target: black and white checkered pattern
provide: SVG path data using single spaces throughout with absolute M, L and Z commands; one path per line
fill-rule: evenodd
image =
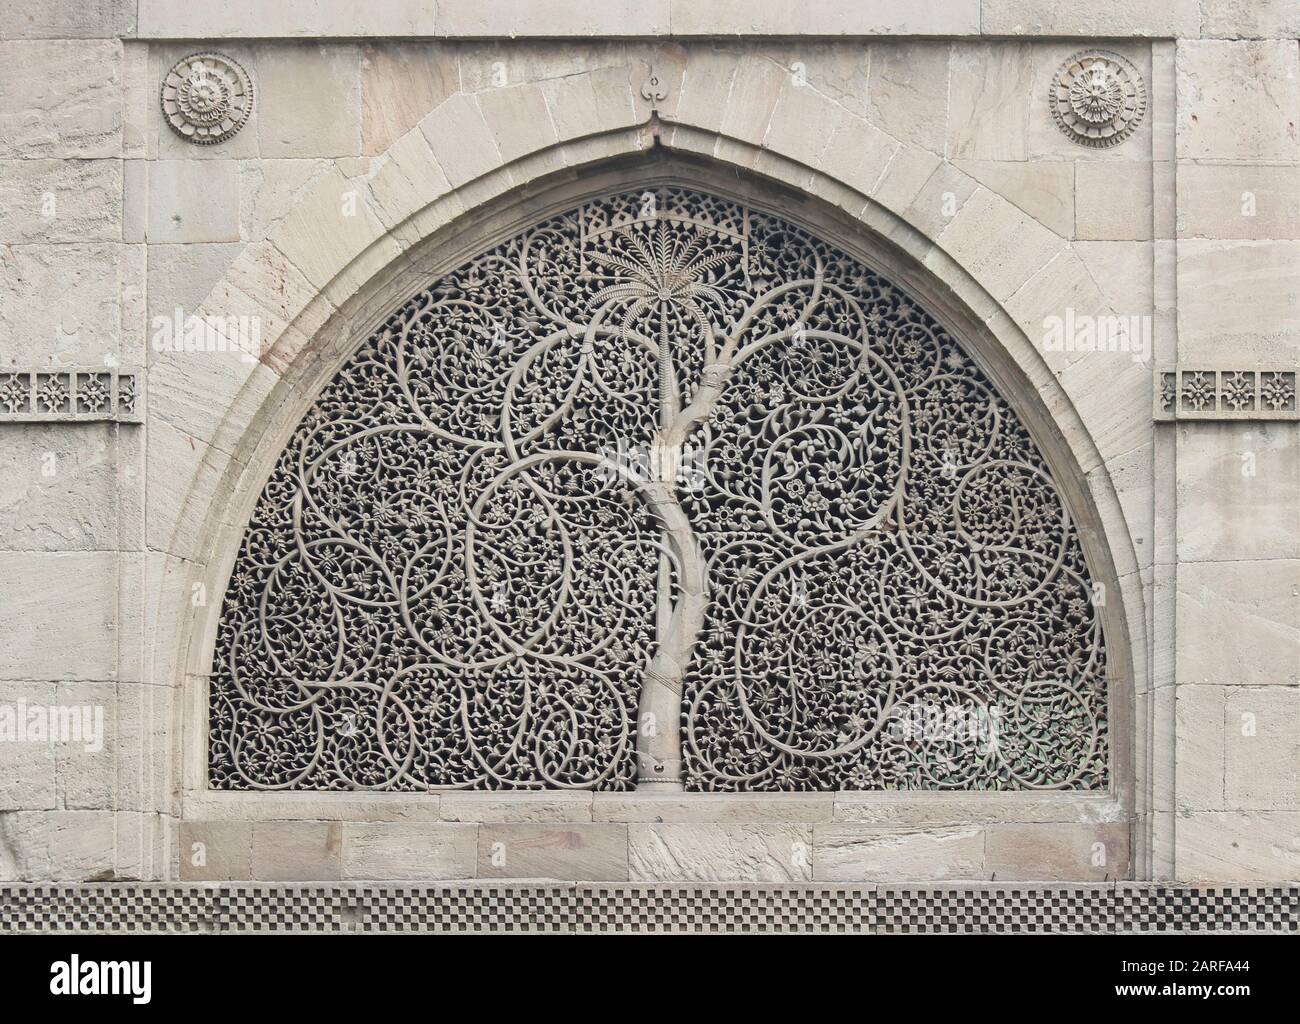
M 129 932 L 326 933 L 636 933 L 640 932 L 813 933 L 985 933 L 1250 931 L 1285 933 L 1300 932 L 1300 885 L 1196 888 L 1142 883 L 1051 885 L 999 883 L 934 886 L 794 884 L 485 883 L 395 884 L 371 883 L 276 884 L 251 882 L 191 884 L 140 883 L 0 885 L 0 932 L 117 933 Z
M 1300 886 L 1255 887 L 1221 887 L 1190 889 L 1170 886 L 1141 886 L 1120 884 L 1116 889 L 1117 930 L 1123 932 L 1207 932 L 1214 931 L 1295 933 L 1300 931 Z
M 653 886 L 631 885 L 581 886 L 577 889 L 577 931 L 599 933 L 677 932 L 700 933 L 856 932 L 870 930 L 870 887 L 779 886 L 706 884 Z
M 1003 885 L 984 887 L 918 888 L 880 886 L 874 893 L 873 916 L 877 933 L 1007 934 L 1065 932 L 1105 933 L 1113 930 L 1114 913 L 1111 886 L 1049 887 Z

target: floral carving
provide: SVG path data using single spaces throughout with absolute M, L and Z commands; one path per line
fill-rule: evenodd
M 1215 373 L 1211 371 L 1198 371 L 1184 374 L 1182 380 L 1181 403 L 1186 408 L 1197 411 L 1215 408 L 1216 398 Z
M 246 71 L 234 60 L 220 53 L 196 53 L 183 58 L 164 77 L 161 90 L 162 109 L 169 124 L 181 136 L 196 144 L 217 144 L 230 138 L 242 128 L 251 113 L 253 98 L 252 83 Z
M 1264 374 L 1261 383 L 1261 398 L 1265 407 L 1274 411 L 1294 411 L 1296 407 L 1296 374 L 1275 371 Z
M 1259 366 L 1251 369 L 1179 368 L 1156 370 L 1157 389 L 1154 413 L 1156 421 L 1211 419 L 1264 420 L 1300 420 L 1300 409 L 1296 408 L 1295 371 Z
M 1253 407 L 1255 398 L 1255 375 L 1249 372 L 1235 371 L 1222 373 L 1220 396 L 1225 407 L 1235 411 L 1247 410 Z
M 1101 148 L 1117 145 L 1129 136 L 1140 124 L 1146 108 L 1145 86 L 1139 73 L 1125 57 L 1109 51 L 1092 50 L 1076 53 L 1061 65 L 1053 79 L 1049 99 L 1054 120 L 1064 133 L 1082 145 Z
M 48 372 L 25 370 L 0 373 L 0 421 L 56 422 L 61 421 L 113 420 L 121 422 L 140 422 L 140 417 L 134 401 L 135 374 L 121 374 L 112 369 L 83 369 L 70 371 Z
M 15 414 L 26 411 L 30 405 L 30 393 L 31 387 L 29 375 L 17 373 L 0 374 L 0 405 L 6 413 Z
M 610 196 L 548 219 L 432 283 L 389 317 L 324 389 L 281 454 L 249 522 L 224 598 L 209 694 L 209 780 L 215 789 L 676 788 L 707 790 L 1106 788 L 1109 756 L 1105 639 L 1075 524 L 1028 432 L 976 363 L 908 294 L 846 254 L 771 214 L 681 188 Z M 990 743 L 899 734 L 899 710 L 930 704 L 996 709 L 1000 727 Z
M 49 413 L 60 413 L 68 411 L 70 390 L 67 376 L 60 374 L 39 375 L 36 394 L 38 410 Z

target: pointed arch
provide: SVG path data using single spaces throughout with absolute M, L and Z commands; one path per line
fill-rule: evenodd
M 867 263 L 770 210 L 668 180 L 563 208 L 424 285 L 378 324 L 329 381 L 294 430 L 256 501 L 224 599 L 208 701 L 209 783 L 228 789 L 628 788 L 634 785 L 702 789 L 1109 789 L 1111 743 L 1105 627 L 1072 503 L 1027 427 L 988 371 L 918 299 Z

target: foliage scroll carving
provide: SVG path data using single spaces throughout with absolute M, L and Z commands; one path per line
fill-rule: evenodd
M 436 788 L 774 790 L 845 789 L 1105 789 L 1109 783 L 1106 652 L 1097 599 L 1072 516 L 1029 432 L 972 358 L 909 295 L 847 254 L 771 214 L 685 188 L 661 188 L 592 200 L 502 243 L 414 295 L 365 342 L 320 394 L 275 465 L 248 525 L 222 606 L 209 701 L 209 780 L 214 789 L 419 790 Z M 958 707 L 996 726 L 980 734 L 916 731 L 917 710 Z

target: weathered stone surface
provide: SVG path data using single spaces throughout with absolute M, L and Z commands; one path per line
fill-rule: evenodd
M 833 793 L 787 794 L 681 794 L 669 795 L 646 793 L 631 794 L 597 793 L 592 802 L 592 815 L 596 821 L 651 822 L 662 823 L 685 822 L 786 822 L 809 823 L 831 821 L 833 808 Z
M 703 51 L 693 55 L 683 75 L 680 96 L 677 100 L 675 119 L 682 123 L 713 130 L 719 130 L 735 77 L 739 55 L 729 51 L 718 52 Z
M 1147 241 L 1115 241 L 1075 240 L 1070 247 L 1082 262 L 1088 276 L 1095 282 L 1108 307 L 1121 316 L 1153 316 L 1155 312 L 1154 243 Z M 1156 347 L 1156 326 L 1152 323 L 1152 351 L 1158 362 L 1160 354 Z
M 1177 154 L 1180 159 L 1211 159 L 1295 163 L 1300 160 L 1300 123 L 1295 112 L 1300 106 L 1300 58 L 1294 40 L 1234 41 L 1188 39 L 1179 42 L 1176 62 L 1178 99 L 1177 118 Z
M 175 332 L 176 312 L 180 310 L 182 320 L 196 314 L 211 290 L 226 274 L 244 247 L 240 242 L 221 243 L 160 244 L 148 246 L 148 340 L 151 348 L 168 340 L 165 330 Z M 229 316 L 250 315 L 250 309 L 230 309 Z
M 862 118 L 868 118 L 870 47 L 853 42 L 829 41 L 815 47 L 799 47 L 779 52 L 778 62 L 785 67 L 795 81 L 810 86 L 813 91 L 849 113 Z M 698 66 L 696 56 L 706 52 L 701 44 L 690 44 L 681 48 L 682 63 L 675 66 L 679 74 Z M 944 61 L 946 77 L 946 45 L 944 45 Z
M 25 158 L 46 157 L 82 159 L 116 157 L 121 153 L 122 107 L 122 47 L 115 41 L 0 41 L 0 158 Z
M 48 0 L 8 0 L 0 17 L 0 39 L 17 38 L 45 39 L 84 38 L 111 38 L 132 33 L 136 25 L 136 0 L 78 0 L 74 3 L 52 3 Z
M 270 235 L 270 240 L 313 283 L 320 287 L 327 285 L 352 261 L 374 242 L 382 240 L 382 249 L 395 257 L 400 249 L 392 239 L 384 239 L 385 229 L 368 204 L 367 193 L 336 170 L 319 180 Z
M 176 769 L 170 741 L 176 697 L 176 689 L 167 685 L 153 685 L 148 682 L 120 682 L 116 689 L 116 719 L 111 728 L 114 744 L 111 770 L 106 773 L 107 782 L 113 789 L 113 806 L 126 810 L 146 812 L 175 811 L 174 790 Z M 142 571 L 132 577 L 139 582 L 139 600 L 144 601 L 146 587 L 150 582 Z M 151 635 L 147 625 L 143 634 Z
M 1186 239 L 1179 242 L 1177 272 L 1179 358 L 1192 363 L 1211 365 L 1234 359 L 1249 363 L 1296 364 L 1300 355 L 1300 241 L 1249 241 Z
M 886 44 L 873 44 L 869 49 L 869 66 L 865 94 L 865 117 L 895 139 L 943 154 L 948 115 L 950 62 L 949 46 L 945 43 L 911 41 Z
M 560 47 L 527 43 L 513 47 L 503 47 L 497 39 L 454 43 L 459 72 L 460 90 L 466 94 L 533 83 L 537 84 L 590 74 L 601 69 L 628 65 L 629 47 L 621 42 L 572 40 Z
M 262 157 L 288 157 L 351 156 L 361 154 L 361 54 L 357 47 L 349 45 L 306 43 L 261 48 L 258 53 L 258 122 L 256 127 Z
M 261 351 L 261 361 L 277 373 L 282 373 L 298 351 L 297 338 L 285 336 L 291 323 L 304 339 L 311 337 L 332 311 L 332 307 L 317 298 L 317 290 L 285 256 L 269 242 L 250 244 L 241 250 L 228 271 L 204 299 L 198 314 L 212 313 L 228 324 L 230 317 L 257 317 L 260 328 L 259 347 Z
M 1132 545 L 1114 552 L 1121 579 L 1121 592 L 1133 573 L 1146 573 L 1151 569 L 1154 559 L 1154 503 L 1153 466 L 1156 460 L 1154 444 L 1149 437 L 1146 442 L 1114 456 L 1088 474 L 1091 485 L 1102 488 L 1101 476 L 1105 475 L 1113 485 L 1120 509 L 1102 512 L 1103 530 L 1120 532 L 1128 524 Z M 1148 583 L 1144 580 L 1140 585 L 1142 597 L 1131 599 L 1145 605 Z M 1139 427 L 1134 434 L 1145 433 Z
M 116 683 L 57 683 L 53 700 L 59 709 L 61 726 L 69 731 L 53 745 L 59 808 L 67 810 L 98 809 L 123 806 L 116 802 L 117 791 L 116 762 L 121 750 Z
M 1043 880 L 1096 881 L 1129 877 L 1129 828 L 1128 824 L 1070 825 L 995 825 L 988 828 L 985 865 L 988 877 L 998 880 Z
M 1278 810 L 1246 812 L 1200 812 L 1179 816 L 1176 822 L 1175 877 L 1190 883 L 1294 881 L 1300 874 L 1300 812 Z
M 1008 45 L 958 42 L 953 45 L 949 92 L 947 155 L 954 159 L 1021 161 L 1027 157 L 1026 136 L 1029 105 L 1029 73 L 1028 47 L 1017 44 Z
M 1179 678 L 1181 682 L 1262 686 L 1297 686 L 1300 682 L 1300 561 L 1279 559 L 1251 561 L 1185 562 L 1177 568 L 1177 621 Z
M 160 416 L 151 423 L 147 447 L 147 494 L 146 537 L 148 545 L 153 550 L 169 552 L 183 558 L 191 558 L 198 554 L 202 541 L 202 522 L 207 510 L 191 507 L 187 502 L 193 488 L 206 498 L 212 495 L 229 462 L 229 455 L 174 427 Z
M 478 95 L 478 104 L 503 162 L 507 163 L 524 155 L 553 145 L 558 139 L 548 110 L 545 97 L 540 87 L 531 85 L 488 90 Z
M 359 6 L 352 0 L 288 0 L 268 6 L 259 0 L 235 0 L 210 9 L 191 8 L 176 4 L 173 0 L 139 0 L 139 33 L 142 38 L 233 37 L 266 38 L 373 36 L 407 37 L 434 34 L 434 7 L 426 0 L 395 0 L 381 5 Z
M 974 825 L 997 823 L 1031 823 L 1044 822 L 1089 823 L 1113 822 L 1122 819 L 1123 811 L 1112 797 L 1061 793 L 950 794 L 938 792 L 915 792 L 884 791 L 868 793 L 834 793 L 834 821 L 896 827 Z
M 979 32 L 979 0 L 955 0 L 943 3 L 919 5 L 902 0 L 868 0 L 846 7 L 832 0 L 814 0 L 796 5 L 766 0 L 714 0 L 705 4 L 689 0 L 671 0 L 671 29 L 676 35 L 734 34 L 737 30 L 758 35 L 795 35 L 807 32 L 831 35 L 873 35 L 885 33 L 904 35 L 933 34 L 963 34 Z
M 48 552 L 0 551 L 0 607 L 5 608 L 6 638 L 0 645 L 0 679 L 113 680 L 118 670 L 116 646 L 118 619 L 116 595 L 118 555 L 114 552 Z
M 0 243 L 119 241 L 122 236 L 122 162 L 111 159 L 78 161 L 34 159 L 0 160 Z
M 34 706 L 47 707 L 54 702 L 55 684 L 51 682 L 8 681 L 0 683 L 0 717 L 5 721 L 4 730 L 11 728 L 15 731 L 0 742 L 0 811 L 53 810 L 56 806 L 55 763 L 55 746 L 49 742 L 20 740 L 18 730 L 25 728 L 27 710 Z M 4 872 L 4 854 L 0 851 L 0 873 Z M 25 737 L 30 734 L 24 730 L 21 735 Z
M 1060 335 L 1052 331 L 1053 324 L 1063 328 L 1069 312 L 1094 318 L 1109 314 L 1111 310 L 1078 253 L 1070 247 L 1065 248 L 1033 274 L 1012 296 L 1006 304 L 1006 311 L 1021 327 L 1029 339 L 1042 354 L 1047 365 L 1058 374 L 1083 359 L 1103 363 L 1111 370 L 1128 357 L 1126 353 L 1080 351 L 1080 346 L 1059 344 Z
M 756 144 L 764 137 L 779 95 L 790 80 L 790 72 L 766 55 L 751 53 L 743 56 L 736 62 L 735 74 L 722 116 L 721 129 L 722 135 Z
M 1196 36 L 1200 23 L 1198 0 L 1098 0 L 1084 5 L 1068 0 L 983 0 L 981 7 L 981 30 L 988 34 L 1096 37 L 1115 36 L 1169 37 Z
M 1300 810 L 1300 686 L 1235 687 L 1227 687 L 1225 705 L 1225 749 L 1224 804 L 1227 809 L 1255 810 Z
M 1205 423 L 1178 427 L 1177 531 L 1179 560 L 1193 561 L 1243 560 L 1300 557 L 1300 534 L 1296 530 L 1296 509 L 1300 507 L 1300 459 L 1297 455 L 1297 423 L 1247 424 Z
M 821 155 L 831 142 L 830 136 L 836 132 L 845 121 L 858 119 L 831 105 L 826 98 L 816 93 L 801 80 L 790 76 L 782 86 L 773 109 L 759 135 L 763 146 L 808 166 L 817 167 Z M 853 160 L 869 157 L 869 152 L 854 152 L 868 147 L 841 145 L 840 149 Z M 887 144 L 886 152 L 892 151 L 897 145 L 877 130 L 871 130 Z M 877 161 L 882 168 L 886 161 Z
M 109 881 L 115 878 L 115 831 L 114 814 L 110 811 L 59 811 L 21 811 L 0 814 L 0 880 L 41 881 Z
M 819 0 L 796 8 L 776 0 L 740 4 L 735 0 L 665 0 L 604 2 L 593 8 L 557 0 L 500 0 L 488 6 L 476 0 L 441 0 L 436 9 L 426 0 L 394 0 L 373 8 L 359 8 L 349 0 L 284 0 L 270 9 L 254 0 L 235 0 L 209 12 L 178 8 L 170 0 L 140 0 L 138 33 L 144 38 L 174 38 L 187 36 L 288 37 L 344 35 L 401 37 L 427 35 L 474 39 L 497 37 L 655 37 L 669 34 L 689 36 L 733 35 L 739 31 L 765 35 L 863 35 L 972 34 L 980 31 L 980 0 L 962 0 L 918 6 L 905 0 L 866 0 L 848 9 L 832 0 Z
M 1201 7 L 1202 20 L 1201 33 L 1207 36 L 1254 38 L 1279 37 L 1290 40 L 1300 37 L 1300 8 L 1289 0 L 1202 0 Z
M 223 822 L 183 821 L 179 827 L 179 859 L 180 877 L 182 881 L 205 881 L 251 879 L 251 847 L 252 825 L 247 822 Z
M 1150 239 L 1153 235 L 1152 192 L 1151 167 L 1149 163 L 1133 161 L 1117 162 L 1081 162 L 1077 163 L 1075 226 L 1076 236 L 1081 239 L 1138 240 Z
M 245 343 L 227 342 L 226 333 L 215 335 L 212 348 L 192 350 L 155 350 L 151 357 L 148 385 L 150 406 L 157 420 L 164 421 L 187 436 L 227 454 L 234 454 L 238 441 L 221 417 L 214 413 L 213 402 L 224 399 L 228 406 L 237 402 L 254 408 L 269 394 L 276 380 L 275 373 L 259 362 L 253 347 L 255 329 L 250 331 Z M 150 481 L 153 486 L 159 479 L 154 472 L 156 457 L 150 436 Z M 176 487 L 184 488 L 186 480 L 174 469 Z M 174 496 L 184 498 L 184 490 Z
M 473 824 L 434 823 L 420 824 L 408 823 L 377 825 L 349 822 L 344 825 L 343 854 L 343 875 L 350 879 L 444 879 L 473 877 L 476 871 L 478 826 Z
M 414 42 L 364 46 L 361 51 L 360 70 L 361 105 L 361 153 L 367 155 L 380 154 L 414 127 L 427 113 L 458 89 L 459 71 L 455 52 L 436 43 Z
M 980 186 L 978 181 L 949 163 L 940 161 L 927 151 L 905 147 L 891 162 L 873 194 L 873 198 L 914 226 L 925 235 L 932 238 L 939 236 Z
M 1062 388 L 1089 424 L 1098 453 L 1108 463 L 1134 452 L 1150 439 L 1150 428 L 1139 419 L 1143 409 L 1150 410 L 1152 399 L 1150 364 L 1142 362 L 1141 343 L 1130 346 L 1129 352 L 1122 349 L 1079 353 L 1059 374 Z M 1121 552 L 1116 555 L 1125 559 L 1121 569 L 1130 571 L 1134 566 L 1127 564 L 1129 552 Z M 1107 307 L 1103 306 L 1101 315 L 1106 315 Z
M 240 236 L 249 240 L 264 239 L 311 191 L 317 182 L 334 168 L 330 159 L 316 159 L 268 159 L 240 160 L 239 165 L 239 214 Z
M 668 0 L 651 0 L 645 3 L 616 0 L 596 17 L 587 9 L 559 0 L 506 0 L 490 7 L 468 0 L 442 0 L 437 9 L 437 31 L 442 36 L 490 37 L 504 35 L 537 36 L 608 34 L 600 31 L 598 26 L 607 18 L 620 26 L 619 35 L 658 34 L 668 28 Z
M 127 44 L 123 46 L 122 65 L 122 86 L 123 120 L 121 143 L 123 159 L 144 160 L 156 154 L 156 130 L 158 126 L 152 101 L 155 84 L 149 47 L 143 44 Z
M 441 819 L 447 821 L 510 823 L 562 823 L 591 821 L 593 794 L 589 792 L 555 793 L 510 793 L 449 792 L 442 796 Z
M 366 183 L 373 201 L 376 214 L 404 243 L 413 244 L 420 239 L 419 231 L 406 221 L 450 190 L 450 185 L 434 157 L 427 139 L 420 130 L 411 130 L 389 149 L 375 173 L 371 175 Z
M 1074 234 L 1075 212 L 1072 201 L 1075 185 L 1075 164 L 1066 162 L 981 160 L 957 159 L 953 164 L 976 181 L 1007 199 L 1055 233 L 1067 238 Z
M 826 147 L 816 165 L 820 171 L 866 195 L 875 194 L 883 175 L 900 148 L 892 138 L 869 122 L 850 116 L 841 118 L 826 142 Z
M 502 160 L 492 134 L 474 97 L 457 94 L 442 103 L 420 122 L 420 128 L 424 133 L 445 176 L 452 186 L 459 186 L 498 166 Z
M 630 879 L 634 881 L 806 881 L 812 878 L 812 827 L 801 825 L 761 824 L 712 825 L 708 824 L 632 824 L 628 826 Z
M 261 821 L 253 823 L 251 831 L 251 876 L 260 880 L 288 881 L 305 880 L 338 880 L 342 875 L 342 824 L 338 822 L 273 822 Z
M 1178 166 L 1177 187 L 1177 233 L 1180 238 L 1238 239 L 1300 239 L 1300 168 L 1289 166 L 1226 164 L 1206 164 L 1183 162 Z
M 922 878 L 935 880 L 958 879 L 979 879 L 984 877 L 985 832 L 983 828 L 968 826 L 919 829 L 882 828 L 857 824 L 832 824 L 815 826 L 814 878 L 818 881 L 850 881 L 883 882 Z
M 258 800 L 249 802 L 239 794 L 201 790 L 186 793 L 186 814 L 196 820 L 251 821 L 320 822 L 327 811 L 340 822 L 350 821 L 374 824 L 385 822 L 419 823 L 439 821 L 441 794 L 434 792 L 415 794 L 368 793 L 351 795 L 341 793 L 323 805 L 319 794 L 308 792 L 265 792 Z
M 1225 687 L 1218 685 L 1199 685 L 1180 682 L 1176 689 L 1176 756 L 1178 765 L 1175 794 L 1176 804 L 1180 812 L 1224 808 L 1225 734 Z
M 939 244 L 998 299 L 1007 299 L 1064 247 L 1064 241 L 1010 203 L 986 189 L 980 188 L 963 205 L 939 236 Z
M 143 281 L 137 279 L 135 267 L 137 252 L 115 243 L 0 245 L 0 328 L 6 339 L 0 364 L 17 368 L 68 366 L 84 367 L 104 365 L 105 357 L 120 353 L 124 290 L 133 287 L 142 293 Z
M 625 65 L 544 81 L 541 86 L 557 137 L 561 141 L 578 138 L 619 127 L 625 127 L 637 123 L 639 119 L 630 79 L 632 70 Z
M 237 164 L 233 161 L 203 160 L 165 160 L 150 164 L 147 239 L 152 243 L 231 242 L 239 240 L 239 182 Z
M 625 881 L 629 878 L 627 826 L 618 824 L 499 824 L 483 824 L 479 829 L 478 877 L 541 878 L 566 880 Z

